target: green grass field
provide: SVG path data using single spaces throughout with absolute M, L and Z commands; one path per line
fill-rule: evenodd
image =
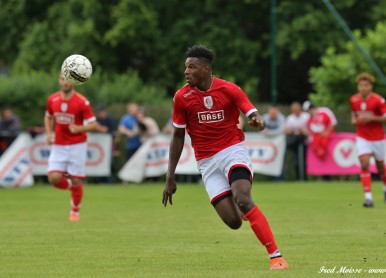
M 290 270 L 283 272 L 270 272 L 266 252 L 254 236 L 247 221 L 237 232 L 227 228 L 218 217 L 210 204 L 204 188 L 196 185 L 180 185 L 174 198 L 174 205 L 165 209 L 161 204 L 163 185 L 95 186 L 87 185 L 80 222 L 72 223 L 67 220 L 69 208 L 69 193 L 41 185 L 28 189 L 0 189 L 0 277 L 316 277 L 322 265 L 329 268 L 351 267 L 366 270 L 373 268 L 386 269 L 386 207 L 382 199 L 382 189 L 378 181 L 374 186 L 375 207 L 369 210 L 362 207 L 362 191 L 358 182 L 306 183 L 264 183 L 254 183 L 253 196 L 270 223 L 281 251 L 290 265 Z

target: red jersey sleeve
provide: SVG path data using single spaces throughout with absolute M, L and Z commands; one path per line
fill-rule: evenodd
M 87 99 L 84 101 L 84 105 L 82 111 L 83 116 L 84 120 L 85 123 L 87 124 L 96 120 L 96 119 L 90 105 L 89 101 Z
M 186 113 L 184 112 L 182 100 L 180 96 L 177 91 L 174 97 L 173 102 L 173 125 L 178 128 L 184 128 L 187 126 L 187 122 Z
M 236 105 L 242 112 L 244 114 L 248 117 L 251 113 L 258 111 L 250 101 L 246 95 L 239 86 L 235 85 L 232 89 L 234 93 L 233 96 L 234 96 L 234 100 Z
M 380 97 L 380 101 L 379 108 L 381 115 L 386 116 L 386 106 L 385 99 L 382 97 Z
M 356 111 L 355 110 L 354 103 L 354 99 L 353 101 L 354 96 L 351 96 L 349 100 L 350 107 L 352 112 Z
M 331 125 L 333 125 L 333 121 L 330 114 L 325 111 L 322 112 L 323 118 L 323 122 L 325 126 L 325 128 L 327 128 Z

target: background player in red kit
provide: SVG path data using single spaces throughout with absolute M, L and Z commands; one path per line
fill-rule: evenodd
M 48 165 L 48 178 L 49 182 L 59 189 L 71 191 L 71 205 L 72 207 L 69 218 L 70 222 L 79 220 L 79 209 L 83 194 L 83 188 L 82 181 L 85 177 L 85 172 L 87 148 L 87 136 L 85 132 L 92 131 L 96 128 L 96 119 L 93 113 L 88 100 L 83 96 L 74 90 L 73 86 L 65 80 L 63 75 L 60 75 L 59 80 L 61 91 L 55 93 L 48 97 L 44 121 L 47 138 L 47 144 L 52 145 Z M 68 174 L 69 178 L 65 178 L 64 174 Z
M 270 260 L 270 269 L 287 269 L 288 265 L 279 251 L 268 223 L 264 215 L 254 203 L 251 196 L 252 169 L 250 158 L 243 144 L 244 138 L 243 132 L 237 128 L 239 113 L 239 109 L 251 120 L 249 124 L 259 130 L 265 129 L 265 123 L 242 90 L 234 84 L 213 76 L 211 66 L 213 55 L 212 51 L 203 46 L 193 46 L 186 51 L 185 74 L 187 83 L 174 95 L 173 118 L 174 129 L 170 149 L 169 162 L 162 202 L 165 207 L 168 202 L 172 205 L 172 196 L 176 191 L 176 184 L 174 178 L 175 170 L 183 148 L 186 129 L 191 138 L 198 166 L 211 202 L 221 219 L 232 229 L 239 229 L 242 224 L 242 216 L 249 221 L 252 229 L 259 240 L 266 247 Z
M 371 182 L 372 184 L 371 174 L 369 170 L 369 164 L 371 156 L 375 157 L 376 166 L 384 185 L 384 201 L 386 204 L 386 178 L 384 164 L 385 151 L 384 128 L 383 126 L 386 122 L 386 108 L 384 98 L 372 91 L 375 79 L 370 73 L 361 73 L 356 78 L 358 93 L 352 96 L 349 101 L 351 106 L 352 114 L 352 124 L 357 126 L 357 136 L 356 141 L 358 154 L 361 166 L 360 178 L 365 195 L 364 207 L 373 207 L 373 199 L 371 189 Z

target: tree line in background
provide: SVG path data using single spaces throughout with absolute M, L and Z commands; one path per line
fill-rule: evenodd
M 176 89 L 183 84 L 184 56 L 187 47 L 196 44 L 203 44 L 213 49 L 217 57 L 214 64 L 214 73 L 219 77 L 235 82 L 244 89 L 254 102 L 270 102 L 270 1 L 248 0 L 233 1 L 215 0 L 184 1 L 174 0 L 113 0 L 109 1 L 91 0 L 57 0 L 0 0 L 0 62 L 3 72 L 8 68 L 8 73 L 0 77 L 0 96 L 3 105 L 20 107 L 25 111 L 44 109 L 44 98 L 57 89 L 57 76 L 63 60 L 68 56 L 75 53 L 87 56 L 94 65 L 94 77 L 82 89 L 92 101 L 109 104 L 133 101 L 144 103 L 153 103 L 172 96 Z M 346 36 L 321 0 L 305 1 L 281 0 L 277 2 L 277 55 L 278 102 L 286 104 L 294 100 L 304 101 L 311 93 L 311 98 L 321 105 L 346 105 L 348 96 L 355 92 L 354 77 L 358 72 L 371 69 Z M 384 50 L 384 40 L 386 33 L 386 0 L 347 0 L 343 1 L 331 1 L 364 46 L 384 71 L 386 67 L 386 54 Z M 378 78 L 376 89 L 381 93 L 386 91 L 381 85 Z

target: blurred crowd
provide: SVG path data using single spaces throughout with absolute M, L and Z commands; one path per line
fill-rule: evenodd
M 11 108 L 5 108 L 1 111 L 0 126 L 0 157 L 14 140 L 21 131 L 21 125 L 18 117 L 16 116 Z
M 327 148 L 330 136 L 334 131 L 337 121 L 332 111 L 326 107 L 317 107 L 307 100 L 302 104 L 298 102 L 293 102 L 290 107 L 290 115 L 284 116 L 279 107 L 274 105 L 269 106 L 266 114 L 262 115 L 266 123 L 266 128 L 263 132 L 264 136 L 271 137 L 284 134 L 286 138 L 286 160 L 291 159 L 283 167 L 281 176 L 272 179 L 278 181 L 287 179 L 287 172 L 295 173 L 295 180 L 306 180 L 306 154 L 307 148 L 311 148 L 320 159 L 324 159 L 327 153 Z M 116 182 L 115 177 L 119 167 L 114 166 L 118 159 L 128 161 L 146 140 L 160 133 L 171 134 L 173 130 L 171 113 L 169 118 L 162 128 L 158 126 L 157 122 L 144 107 L 136 103 L 127 103 L 126 112 L 119 120 L 113 117 L 106 106 L 101 104 L 95 106 L 94 111 L 98 123 L 96 132 L 109 134 L 113 137 L 112 144 L 111 171 L 112 175 L 107 177 L 93 178 L 94 183 L 111 183 Z M 0 128 L 0 157 L 4 152 L 21 131 L 20 121 L 11 108 L 6 108 L 1 111 Z M 44 127 L 39 124 L 26 130 L 33 136 L 44 133 Z M 240 115 L 238 127 L 245 132 L 247 119 Z M 196 181 L 195 177 L 180 177 L 180 181 Z M 294 169 L 287 169 L 292 165 Z M 323 178 L 328 180 L 328 176 Z
M 284 133 L 286 140 L 286 149 L 285 160 L 291 159 L 288 163 L 283 163 L 282 173 L 277 177 L 271 178 L 276 181 L 282 181 L 288 179 L 288 172 L 295 172 L 295 180 L 307 180 L 306 169 L 306 156 L 307 148 L 311 148 L 317 157 L 322 160 L 326 158 L 329 140 L 331 135 L 334 131 L 337 121 L 333 112 L 328 107 L 317 107 L 309 101 L 306 101 L 302 104 L 296 101 L 290 105 L 290 115 L 284 116 L 278 106 L 272 105 L 267 108 L 267 113 L 262 115 L 266 123 L 266 128 L 263 132 L 264 136 L 273 137 Z M 329 180 L 331 177 L 323 176 L 323 180 Z M 287 169 L 290 165 L 294 169 Z

